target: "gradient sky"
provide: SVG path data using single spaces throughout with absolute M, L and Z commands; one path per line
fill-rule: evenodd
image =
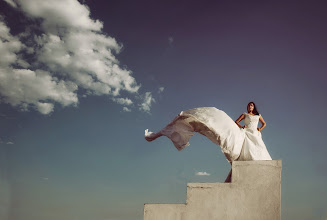
M 216 107 L 224 111 L 235 120 L 244 112 L 249 101 L 254 101 L 267 124 L 262 133 L 263 139 L 273 159 L 282 161 L 282 219 L 326 219 L 327 189 L 326 111 L 327 33 L 327 4 L 323 1 L 178 1 L 121 1 L 87 0 L 78 2 L 74 0 L 42 1 L 49 3 L 50 10 L 38 0 L 2 0 L 0 4 L 2 27 L 0 31 L 1 47 L 0 90 L 1 94 L 0 117 L 0 220 L 142 220 L 144 203 L 186 203 L 186 183 L 191 182 L 223 182 L 231 167 L 218 147 L 203 136 L 196 134 L 190 140 L 191 145 L 179 153 L 168 138 L 163 137 L 149 143 L 144 140 L 144 130 L 148 128 L 153 131 L 161 129 L 181 111 L 197 107 Z M 114 80 L 113 75 L 108 76 L 110 81 L 101 81 L 100 70 L 86 70 L 89 63 L 79 63 L 83 68 L 77 69 L 78 53 L 66 50 L 47 52 L 50 35 L 58 36 L 59 42 L 65 45 L 70 33 L 97 33 L 96 37 L 109 39 L 105 54 L 113 53 L 111 58 L 98 52 L 102 47 L 96 44 L 79 46 L 91 48 L 90 63 L 94 54 L 100 57 L 100 64 L 122 78 L 120 84 L 109 84 Z M 78 81 L 81 75 L 74 75 L 71 70 L 88 75 L 102 87 L 91 87 Z M 73 61 L 68 67 L 58 61 L 55 66 L 53 57 L 57 58 L 67 51 Z M 29 81 L 18 77 L 19 70 L 37 74 Z M 51 93 L 46 81 L 45 74 L 55 83 Z M 120 89 L 117 94 L 103 88 Z M 206 172 L 211 175 L 199 176 L 196 172 Z M 17 41 L 27 46 L 18 48 Z M 98 26 L 96 20 L 103 23 L 103 28 Z M 111 69 L 114 63 L 118 66 L 118 70 Z M 3 26 L 8 28 L 10 36 L 5 32 Z M 11 42 L 16 42 L 15 46 L 7 47 Z M 64 92 L 59 85 L 66 85 Z M 24 91 L 20 97 L 17 91 Z

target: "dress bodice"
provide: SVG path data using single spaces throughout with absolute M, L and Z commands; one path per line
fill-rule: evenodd
M 260 115 L 251 115 L 247 113 L 244 113 L 245 116 L 244 123 L 247 127 L 248 128 L 255 130 L 257 129 L 260 116 L 262 115 L 258 114 Z

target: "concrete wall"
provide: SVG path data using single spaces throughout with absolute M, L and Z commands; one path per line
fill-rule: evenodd
M 179 220 L 184 219 L 183 214 L 185 213 L 185 209 L 186 205 L 184 204 L 145 204 L 144 209 L 144 220 L 172 220 L 174 219 Z
M 186 204 L 145 204 L 144 209 L 144 220 L 208 220 L 229 219 L 234 220 L 238 219 L 247 220 L 263 220 L 279 220 L 281 217 L 281 161 L 235 161 L 232 165 L 232 178 L 231 183 L 187 183 L 187 199 Z

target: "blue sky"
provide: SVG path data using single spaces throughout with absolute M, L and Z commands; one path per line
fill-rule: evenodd
M 144 140 L 144 130 L 148 128 L 154 131 L 161 129 L 181 111 L 193 108 L 214 106 L 224 111 L 235 120 L 244 112 L 249 101 L 254 101 L 267 124 L 262 133 L 263 139 L 273 159 L 282 160 L 282 219 L 326 219 L 327 188 L 325 129 L 326 121 L 326 70 L 327 28 L 326 2 L 320 1 L 276 1 L 272 2 L 254 1 L 180 1 L 92 1 L 62 0 L 58 1 L 18 0 L 5 0 L 0 2 L 1 17 L 0 22 L 0 101 L 0 219 L 21 220 L 130 220 L 143 219 L 143 203 L 184 203 L 186 198 L 186 183 L 191 182 L 223 182 L 231 168 L 219 148 L 203 136 L 197 134 L 191 138 L 189 147 L 180 152 L 176 150 L 170 140 L 164 137 L 150 143 Z M 211 175 L 198 176 L 197 172 L 206 172 Z

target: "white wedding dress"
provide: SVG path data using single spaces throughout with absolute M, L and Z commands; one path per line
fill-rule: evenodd
M 228 161 L 241 160 L 272 160 L 262 139 L 261 133 L 257 129 L 260 115 L 251 115 L 247 113 L 244 113 L 245 117 L 244 123 L 247 127 L 245 129 L 239 128 L 236 124 L 225 112 L 213 107 L 203 107 L 201 108 L 196 108 L 182 112 L 170 123 L 158 133 L 150 132 L 146 128 L 145 133 L 145 139 L 148 141 L 152 141 L 161 136 L 167 136 L 174 144 L 179 151 L 189 145 L 189 139 L 197 132 L 209 138 L 214 143 L 220 146 Z

